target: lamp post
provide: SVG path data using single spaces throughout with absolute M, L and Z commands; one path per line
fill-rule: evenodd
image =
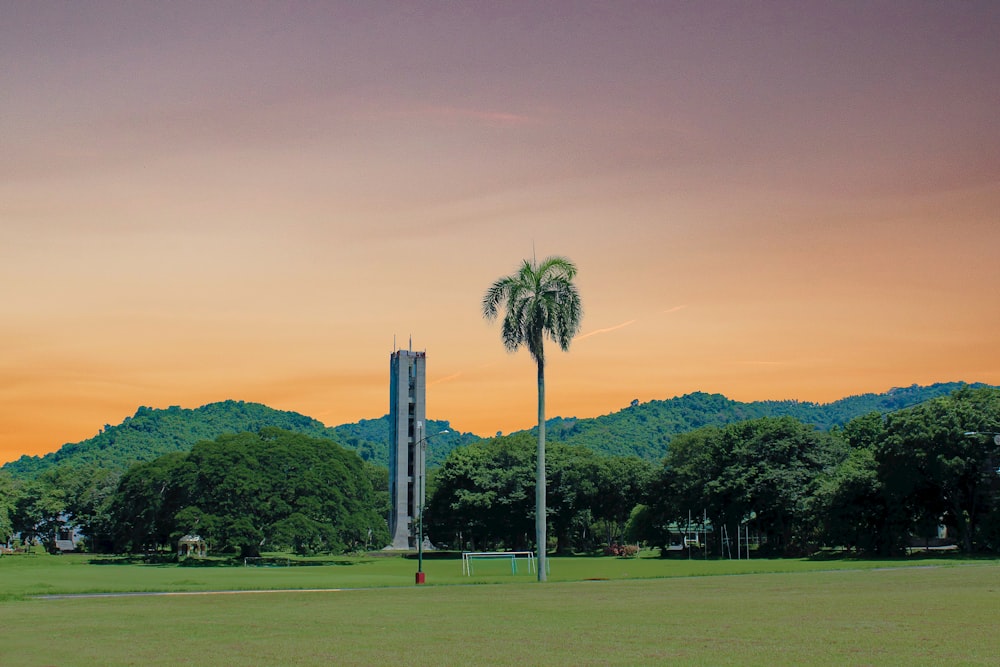
M 1000 446 L 1000 432 L 970 431 L 964 432 L 964 436 L 968 437 L 981 436 L 993 436 L 993 441 L 995 445 Z M 994 461 L 992 455 L 989 460 L 989 465 L 993 465 Z M 1000 467 L 997 467 L 995 471 L 1000 476 Z
M 964 432 L 964 436 L 968 437 L 981 435 L 984 436 L 994 436 L 993 440 L 995 444 L 1000 445 L 1000 433 L 995 432 L 968 431 Z
M 427 440 L 449 432 L 445 429 L 429 436 L 423 436 L 423 422 L 417 422 L 417 435 L 420 436 L 416 444 L 415 453 L 418 459 L 416 469 L 418 485 L 417 493 L 418 525 L 418 568 L 415 578 L 415 584 L 424 584 L 425 578 L 422 567 L 423 563 L 423 526 L 425 495 L 424 487 L 426 474 L 425 467 L 425 459 Z

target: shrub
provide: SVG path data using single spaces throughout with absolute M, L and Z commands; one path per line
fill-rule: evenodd
M 606 556 L 615 556 L 621 558 L 632 558 L 637 556 L 639 552 L 639 547 L 636 545 L 628 544 L 624 545 L 612 544 L 604 547 L 604 552 Z

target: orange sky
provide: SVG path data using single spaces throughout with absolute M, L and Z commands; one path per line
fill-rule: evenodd
M 510 356 L 478 310 L 483 290 L 525 257 L 563 254 L 577 262 L 585 312 L 582 334 L 567 354 L 550 352 L 548 414 L 591 417 L 642 401 L 702 390 L 741 400 L 794 398 L 821 401 L 903 385 L 961 380 L 1000 384 L 1000 45 L 1000 5 L 994 2 L 766 3 L 383 3 L 61 3 L 4 2 L 0 24 L 0 202 L 0 463 L 93 436 L 144 405 L 192 407 L 231 397 L 304 413 L 331 425 L 378 417 L 388 410 L 388 358 L 394 343 L 428 351 L 429 416 L 482 435 L 525 428 L 535 421 L 534 371 L 526 352 Z

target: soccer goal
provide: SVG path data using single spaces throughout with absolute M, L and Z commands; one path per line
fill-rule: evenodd
M 512 575 L 518 574 L 518 560 L 520 559 L 525 566 L 528 573 L 533 573 L 537 572 L 534 554 L 530 551 L 511 551 L 507 552 L 462 552 L 463 575 L 470 576 L 474 575 L 474 561 L 488 561 L 509 563 L 510 571 Z

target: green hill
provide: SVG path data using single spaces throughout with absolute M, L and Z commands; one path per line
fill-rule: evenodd
M 174 406 L 164 409 L 142 408 L 117 426 L 107 426 L 91 439 L 62 446 L 59 450 L 40 457 L 24 456 L 1 467 L 15 477 L 32 478 L 51 467 L 96 464 L 106 468 L 125 469 L 138 462 L 149 461 L 169 452 L 189 451 L 196 442 L 215 439 L 221 434 L 258 431 L 267 426 L 329 439 L 356 451 L 365 460 L 381 466 L 388 466 L 389 416 L 331 427 L 299 413 L 276 410 L 260 404 L 229 400 L 191 409 Z M 791 416 L 826 430 L 873 411 L 890 412 L 950 393 L 966 384 L 957 382 L 893 389 L 885 393 L 854 396 L 826 404 L 792 401 L 737 402 L 718 394 L 697 393 L 634 405 L 608 415 L 586 419 L 557 417 L 547 422 L 547 440 L 586 447 L 607 455 L 634 455 L 651 461 L 664 457 L 672 436 L 707 425 L 721 425 L 766 416 Z M 455 448 L 482 439 L 471 433 L 454 432 L 448 421 L 428 420 L 427 433 L 449 432 L 432 437 L 427 450 L 428 466 L 436 466 Z
M 167 453 L 178 451 L 189 451 L 195 442 L 214 439 L 223 433 L 256 432 L 262 427 L 270 426 L 321 437 L 329 437 L 323 424 L 301 414 L 274 410 L 263 405 L 238 401 L 226 401 L 210 404 L 194 409 L 186 409 L 175 406 L 164 409 L 140 407 L 132 417 L 128 417 L 118 426 L 105 426 L 95 437 L 76 443 L 66 444 L 56 451 L 42 456 L 25 456 L 2 467 L 16 477 L 34 477 L 48 468 L 66 465 L 99 464 L 105 467 L 124 469 L 138 462 L 149 461 Z
M 666 400 L 657 400 L 630 406 L 618 412 L 590 419 L 556 418 L 546 422 L 546 440 L 587 447 L 603 454 L 621 456 L 633 455 L 649 460 L 658 460 L 666 454 L 670 440 L 675 435 L 709 425 L 721 426 L 731 423 L 768 416 L 790 416 L 824 430 L 842 425 L 854 418 L 874 411 L 886 413 L 913 406 L 936 397 L 949 394 L 966 385 L 963 381 L 893 389 L 879 394 L 871 393 L 849 397 L 825 404 L 795 401 L 762 401 L 746 403 L 731 400 L 720 394 L 694 393 Z
M 358 422 L 330 428 L 333 439 L 343 446 L 357 451 L 362 458 L 387 467 L 388 463 L 388 446 L 390 430 L 389 414 L 377 419 L 364 419 Z M 428 436 L 426 454 L 428 467 L 437 467 L 453 449 L 481 440 L 478 435 L 453 431 L 449 421 L 427 420 L 426 432 Z
M 378 465 L 388 466 L 388 417 L 331 428 L 314 419 L 295 412 L 276 410 L 261 404 L 229 400 L 189 410 L 175 406 L 164 409 L 140 407 L 135 414 L 116 426 L 105 426 L 95 437 L 76 443 L 66 444 L 56 451 L 42 456 L 24 456 L 1 467 L 15 477 L 32 478 L 51 467 L 95 464 L 111 469 L 126 469 L 135 463 L 152 460 L 170 452 L 189 451 L 198 441 L 213 440 L 223 434 L 258 431 L 264 427 L 276 427 L 286 430 L 329 439 L 358 452 L 362 458 Z M 449 433 L 434 438 L 432 447 L 428 447 L 428 463 L 435 466 L 455 447 L 480 438 L 472 434 L 452 433 L 448 422 L 428 420 L 428 432 L 433 434 L 448 428 Z

